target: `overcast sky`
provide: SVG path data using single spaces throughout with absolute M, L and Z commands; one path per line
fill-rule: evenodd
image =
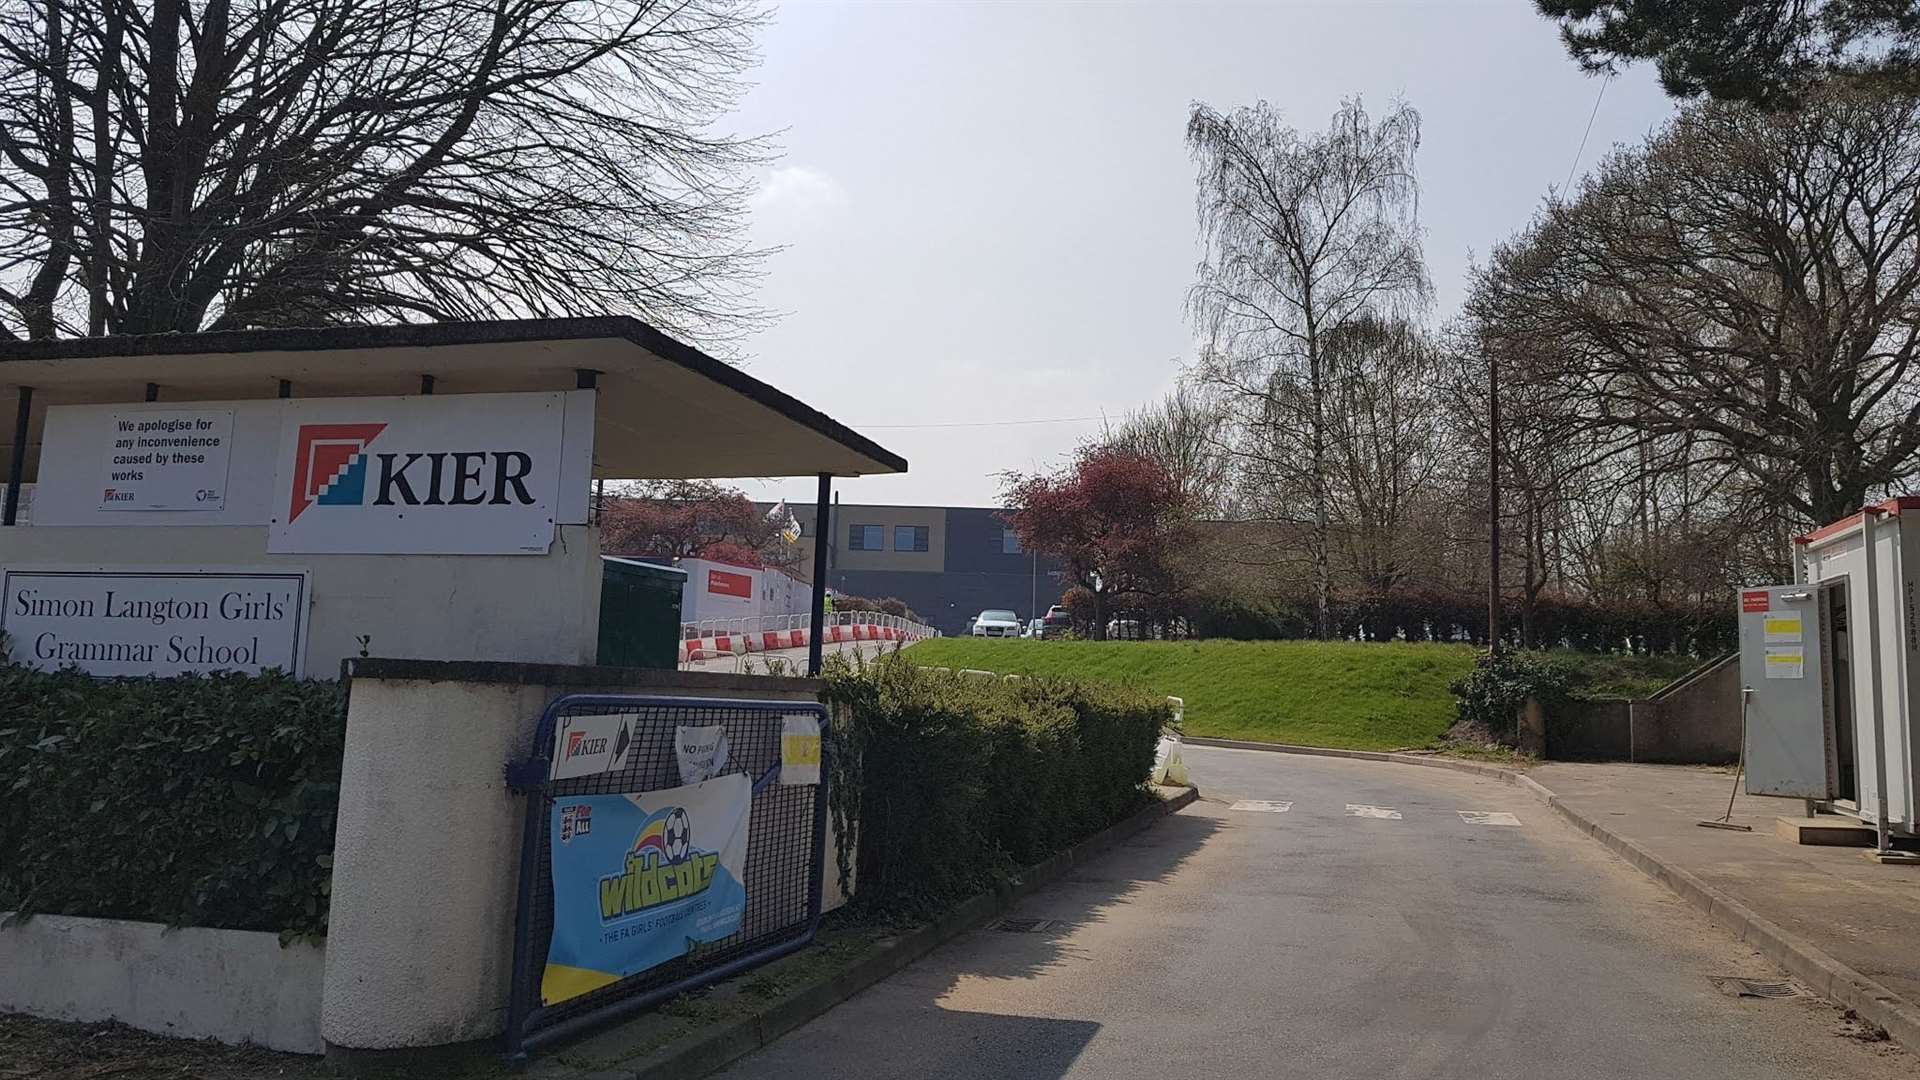
M 1193 344 L 1182 306 L 1198 254 L 1194 209 L 1195 172 L 1182 138 L 1190 104 L 1199 99 L 1222 109 L 1266 98 L 1300 129 L 1322 129 L 1342 97 L 1359 94 L 1376 114 L 1399 95 L 1424 118 L 1418 165 L 1427 257 L 1437 289 L 1436 325 L 1457 308 L 1471 261 L 1524 224 L 1549 188 L 1564 184 L 1602 84 L 1581 74 L 1528 0 L 1221 3 L 867 3 L 787 0 L 761 39 L 764 61 L 736 119 L 741 131 L 782 131 L 783 157 L 765 177 L 753 208 L 755 242 L 785 247 L 768 263 L 761 301 L 783 317 L 747 343 L 747 369 L 910 459 L 908 475 L 839 480 L 845 502 L 997 505 L 1001 471 L 1056 468 L 1080 441 L 1171 388 Z M 1671 112 L 1649 69 L 1631 69 L 1607 86 L 1580 166 L 1583 171 L 1613 144 L 1637 141 Z M 754 494 L 811 501 L 811 481 L 745 484 Z

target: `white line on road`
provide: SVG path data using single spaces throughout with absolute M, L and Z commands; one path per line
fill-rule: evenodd
M 1514 814 L 1505 812 L 1469 811 L 1463 810 L 1457 812 L 1464 823 L 1472 825 L 1518 826 L 1522 823 Z
M 1289 811 L 1293 805 L 1291 801 L 1243 800 L 1238 800 L 1228 808 L 1234 811 L 1245 811 L 1271 813 L 1283 813 Z
M 1402 819 L 1402 814 L 1396 809 L 1356 804 L 1346 804 L 1346 815 L 1357 817 L 1396 820 Z

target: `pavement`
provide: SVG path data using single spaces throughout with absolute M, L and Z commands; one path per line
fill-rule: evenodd
M 1554 763 L 1534 767 L 1526 774 L 1556 793 L 1569 808 L 1645 849 L 1665 863 L 1681 867 L 1773 923 L 1911 1002 L 1920 1002 L 1920 867 L 1881 864 L 1865 859 L 1858 848 L 1803 846 L 1775 836 L 1775 818 L 1803 814 L 1801 801 L 1741 795 L 1734 800 L 1733 822 L 1753 826 L 1751 834 L 1699 828 L 1694 821 L 1724 815 L 1735 778 L 1730 770 L 1682 766 Z
M 1895 1044 L 1870 1040 L 1837 1009 L 1805 993 L 1784 999 L 1729 997 L 1710 980 L 1719 975 L 1780 982 L 1784 974 L 1515 786 L 1482 776 L 1382 763 L 1188 746 L 1185 755 L 1205 798 L 1018 904 L 1008 917 L 1053 921 L 1035 933 L 986 928 L 962 937 L 721 1074 L 733 1078 L 976 1078 L 1300 1077 L 1573 1078 L 1605 1077 L 1874 1078 L 1915 1075 L 1920 1062 Z

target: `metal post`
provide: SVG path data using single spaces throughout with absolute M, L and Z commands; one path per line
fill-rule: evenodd
M 1882 680 L 1877 573 L 1877 554 L 1874 544 L 1875 523 L 1881 508 L 1869 505 L 1862 512 L 1862 536 L 1865 567 L 1863 575 L 1866 605 L 1868 663 L 1871 686 L 1871 703 L 1875 753 L 1877 850 L 1885 854 L 1890 848 L 1888 801 L 1887 795 L 1888 775 L 1887 759 L 1889 755 Z
M 1496 655 L 1500 652 L 1501 618 L 1500 556 L 1501 552 L 1499 466 L 1500 411 L 1497 356 L 1490 348 L 1487 356 L 1489 391 L 1489 496 L 1490 500 L 1489 529 L 1490 533 L 1489 550 L 1488 634 L 1490 654 Z
M 5 526 L 14 526 L 17 522 L 17 515 L 20 492 L 23 480 L 33 388 L 21 385 L 18 389 L 18 401 L 16 419 L 3 516 L 0 521 Z
M 829 521 L 832 475 L 824 472 L 818 475 L 818 488 L 815 508 L 816 532 L 813 559 L 813 585 L 808 660 L 808 676 L 818 676 L 822 666 L 825 605 L 827 585 L 827 546 L 831 534 L 821 526 Z

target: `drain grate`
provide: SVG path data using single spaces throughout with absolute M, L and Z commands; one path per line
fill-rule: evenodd
M 1776 999 L 1799 997 L 1799 992 L 1791 983 L 1784 981 L 1762 980 L 1730 976 L 1710 976 L 1710 982 L 1723 993 L 1735 997 L 1747 997 Z
M 1018 933 L 1040 933 L 1052 929 L 1056 924 L 1058 920 L 1031 918 L 1003 919 L 995 924 L 995 929 L 1005 932 Z

